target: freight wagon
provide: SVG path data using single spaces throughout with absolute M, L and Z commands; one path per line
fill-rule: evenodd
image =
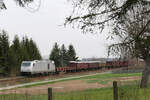
M 74 72 L 84 70 L 91 70 L 96 69 L 94 70 L 99 69 L 103 69 L 101 68 L 105 66 L 104 65 L 103 63 L 103 66 L 101 66 L 100 67 L 101 62 L 99 61 L 70 61 L 69 64 L 69 66 L 63 67 L 57 67 L 56 70 L 58 72 Z

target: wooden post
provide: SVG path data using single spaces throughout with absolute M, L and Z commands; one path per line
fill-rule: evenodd
M 52 100 L 52 88 L 48 88 L 48 100 Z
M 118 90 L 117 81 L 113 81 L 113 90 L 114 100 L 118 100 Z

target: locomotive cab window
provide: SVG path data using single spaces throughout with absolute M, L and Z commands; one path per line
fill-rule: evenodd
M 24 67 L 28 67 L 32 64 L 30 63 L 22 63 L 22 66 Z

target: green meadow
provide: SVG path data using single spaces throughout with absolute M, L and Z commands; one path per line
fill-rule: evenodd
M 106 88 L 89 89 L 80 91 L 66 92 L 53 93 L 53 100 L 113 100 L 113 88 L 111 87 L 104 87 Z M 123 83 L 118 82 L 119 100 L 150 100 L 150 89 L 149 87 L 144 89 L 139 88 L 139 83 L 140 81 L 136 80 L 138 81 L 132 81 L 128 82 L 127 80 L 126 84 L 121 84 Z M 100 74 L 92 76 L 82 77 L 83 78 L 71 79 L 74 80 L 83 80 L 87 81 L 87 83 L 91 84 L 97 82 L 100 84 L 107 84 L 111 78 L 128 77 L 137 76 L 141 76 L 141 73 L 133 73 L 115 74 L 110 73 L 108 74 Z M 29 93 L 23 94 L 14 93 L 12 94 L 0 94 L 0 100 L 48 100 L 48 94 L 40 93 L 42 94 L 27 94 Z M 50 83 L 48 84 L 53 84 L 54 82 Z M 69 81 L 67 80 L 62 80 L 65 81 Z M 69 80 L 71 80 L 70 78 Z M 59 80 L 58 82 L 60 82 Z M 40 85 L 42 85 L 41 83 Z

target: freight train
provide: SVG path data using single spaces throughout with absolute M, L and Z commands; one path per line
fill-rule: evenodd
M 71 61 L 69 62 L 69 66 L 61 67 L 55 67 L 54 61 L 46 60 L 38 61 L 40 60 L 36 60 L 34 61 L 23 61 L 21 65 L 21 71 L 22 75 L 29 74 L 33 75 L 34 74 L 47 74 L 51 73 L 68 72 L 75 72 L 83 70 L 96 70 L 109 69 L 120 68 L 124 67 L 128 67 L 128 61 L 102 61 L 104 62 L 100 61 Z

